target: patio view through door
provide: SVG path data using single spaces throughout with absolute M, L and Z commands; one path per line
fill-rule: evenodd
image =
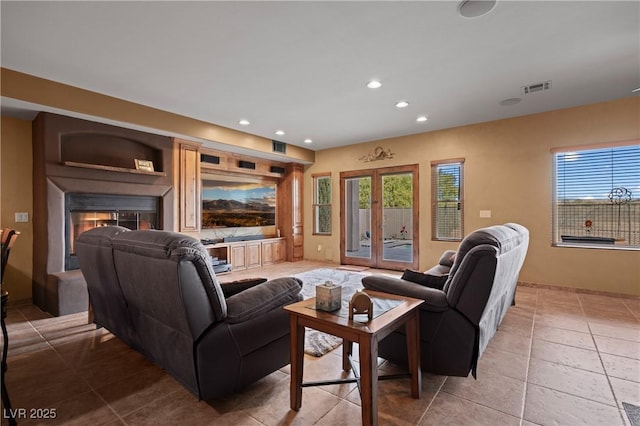
M 408 268 L 418 269 L 418 243 L 419 239 L 418 210 L 418 165 L 401 166 L 344 172 L 340 173 L 341 219 L 341 263 L 347 265 L 355 265 L 396 270 Z

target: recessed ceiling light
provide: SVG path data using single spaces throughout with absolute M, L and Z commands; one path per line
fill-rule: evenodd
M 400 101 L 395 104 L 395 106 L 398 108 L 404 108 L 408 106 L 410 104 L 406 101 Z
M 250 124 L 250 122 L 249 121 L 245 119 L 241 119 L 240 121 L 239 119 L 239 124 L 243 126 L 246 126 Z
M 417 122 L 426 122 L 428 119 L 428 117 L 424 115 L 422 116 L 418 116 L 416 119 Z
M 305 138 L 304 143 L 309 144 L 313 143 L 312 142 L 312 140 L 310 139 L 306 139 Z
M 275 133 L 276 135 L 281 136 L 285 134 L 285 132 L 281 130 L 277 130 Z
M 376 89 L 382 86 L 381 82 L 377 80 L 372 80 L 367 83 L 367 87 L 372 89 Z
M 510 98 L 500 101 L 499 104 L 501 106 L 509 106 L 517 104 L 521 102 L 523 100 L 520 98 Z
M 485 0 L 466 0 L 459 3 L 458 8 L 458 13 L 462 16 L 468 18 L 473 18 L 482 16 L 490 12 L 494 8 L 496 4 L 496 0 L 489 1 Z

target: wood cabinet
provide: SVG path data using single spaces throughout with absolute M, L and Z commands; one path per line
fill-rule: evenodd
M 261 256 L 262 250 L 262 245 L 260 241 L 255 242 L 247 242 L 246 247 L 246 251 L 247 269 L 254 268 L 262 266 Z
M 179 181 L 176 187 L 179 188 L 179 198 L 178 215 L 179 219 L 178 230 L 181 232 L 198 232 L 200 228 L 201 205 L 200 198 L 200 144 L 176 139 L 175 141 L 178 152 L 178 171 Z
M 304 255 L 303 244 L 303 213 L 302 208 L 303 198 L 303 165 L 295 163 L 289 163 L 286 168 L 285 175 L 278 185 L 278 202 L 279 210 L 278 227 L 286 241 L 284 257 L 286 261 L 298 261 L 302 260 Z
M 282 238 L 269 238 L 261 240 L 226 243 L 222 243 L 205 246 L 210 255 L 230 263 L 232 267 L 232 271 L 236 271 L 255 268 L 275 263 L 279 263 L 285 260 L 284 251 L 286 241 Z
M 232 271 L 237 270 L 243 270 L 247 268 L 246 244 L 242 243 L 238 243 L 230 246 L 231 252 L 231 257 Z
M 284 239 L 274 239 L 266 240 L 262 242 L 262 265 L 266 265 L 283 262 L 285 257 L 285 250 L 284 252 L 285 243 Z

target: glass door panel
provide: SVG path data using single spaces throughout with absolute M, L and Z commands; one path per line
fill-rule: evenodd
M 382 232 L 383 236 L 382 257 L 384 261 L 413 263 L 413 178 L 411 173 L 382 175 Z
M 372 255 L 371 244 L 371 176 L 351 178 L 344 180 L 344 223 L 345 227 L 344 234 L 344 256 L 354 258 L 371 259 Z
M 418 165 L 402 166 L 346 172 L 341 172 L 341 264 L 357 265 L 398 270 L 409 268 L 418 269 L 418 257 L 417 253 L 418 241 L 418 193 L 417 189 L 418 175 Z

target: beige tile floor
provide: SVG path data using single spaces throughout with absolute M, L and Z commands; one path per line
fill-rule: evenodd
M 640 300 L 526 287 L 519 287 L 516 306 L 510 308 L 504 322 L 479 362 L 478 379 L 440 376 L 424 373 L 422 399 L 411 399 L 407 380 L 381 382 L 379 386 L 379 420 L 383 425 L 553 425 L 629 425 L 622 407 L 622 401 L 640 405 Z M 354 384 L 303 389 L 303 407 L 298 413 L 289 410 L 289 368 L 282 368 L 238 394 L 207 403 L 198 400 L 173 379 L 105 330 L 87 324 L 86 312 L 54 318 L 30 304 L 10 304 L 7 321 L 9 332 L 9 354 L 6 381 L 14 408 L 39 409 L 39 415 L 55 412 L 56 419 L 22 419 L 19 424 L 137 425 L 141 424 L 290 425 L 356 425 L 360 423 L 359 393 Z M 340 349 L 319 358 L 305 357 L 305 380 L 339 377 L 341 373 Z M 221 276 L 223 281 L 258 275 L 273 278 L 331 265 L 308 262 L 270 266 L 263 269 Z M 391 370 L 397 368 L 380 358 L 380 369 Z

